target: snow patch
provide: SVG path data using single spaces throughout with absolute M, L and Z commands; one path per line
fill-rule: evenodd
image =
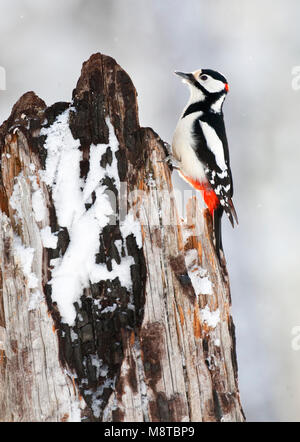
M 90 276 L 90 280 L 92 283 L 96 283 L 102 280 L 106 280 L 107 279 L 112 280 L 118 277 L 121 285 L 129 290 L 132 288 L 132 282 L 131 278 L 130 267 L 135 264 L 134 259 L 131 255 L 126 257 L 122 257 L 121 264 L 118 264 L 114 261 L 112 261 L 112 269 L 110 272 L 107 268 L 105 264 L 95 264 L 91 270 Z
M 71 405 L 70 415 L 68 421 L 69 422 L 81 422 L 81 408 L 80 403 L 78 399 L 75 399 Z
M 99 250 L 99 237 L 103 229 L 109 222 L 114 211 L 104 185 L 101 182 L 104 177 L 111 177 L 119 191 L 120 184 L 115 153 L 119 150 L 118 142 L 109 119 L 105 120 L 109 129 L 109 144 L 90 145 L 90 165 L 89 172 L 85 181 L 80 178 L 80 162 L 82 158 L 82 154 L 79 149 L 80 141 L 74 139 L 69 127 L 69 109 L 58 117 L 51 127 L 42 129 L 41 133 L 47 136 L 44 147 L 47 151 L 46 170 L 40 172 L 41 177 L 47 185 L 51 186 L 53 199 L 59 225 L 68 229 L 70 240 L 69 246 L 62 258 L 50 261 L 53 267 L 51 280 L 52 290 L 52 300 L 57 303 L 63 321 L 72 326 L 77 315 L 73 304 L 80 301 L 83 289 L 89 287 L 90 282 L 95 283 L 107 279 L 112 280 L 118 277 L 122 286 L 129 290 L 132 285 L 130 267 L 135 263 L 132 256 L 123 257 L 120 266 L 113 260 L 111 272 L 107 270 L 106 264 L 96 264 L 95 257 Z M 109 146 L 112 153 L 112 162 L 103 169 L 99 163 L 103 155 L 107 150 Z M 138 231 L 134 220 L 129 217 L 123 224 L 123 232 L 128 231 L 131 223 L 131 231 L 138 237 Z M 86 204 L 91 202 L 92 193 L 94 202 L 92 206 L 87 209 Z
M 29 247 L 25 247 L 22 243 L 21 238 L 15 235 L 13 242 L 13 247 L 15 259 L 16 262 L 22 270 L 24 275 L 27 279 L 27 283 L 29 288 L 36 288 L 38 285 L 38 280 L 35 274 L 31 271 L 34 254 L 34 249 Z
M 82 158 L 82 154 L 79 149 L 80 144 L 79 140 L 74 139 L 68 125 L 69 112 L 65 111 L 57 119 L 51 127 L 41 129 L 41 135 L 48 135 L 44 146 L 47 151 L 46 166 L 45 171 L 40 171 L 40 176 L 46 184 L 52 187 L 52 195 L 56 210 L 57 217 L 60 225 L 64 227 L 71 228 L 74 217 L 79 216 L 84 212 L 84 205 L 82 200 L 79 179 L 80 181 L 80 161 Z
M 110 388 L 114 390 L 115 388 L 115 378 L 113 379 L 106 379 L 104 383 L 99 387 L 98 387 L 96 391 L 89 390 L 85 390 L 85 394 L 91 396 L 91 406 L 93 413 L 96 418 L 99 418 L 102 409 L 103 401 L 102 397 L 104 389 L 106 389 Z
M 45 217 L 46 213 L 46 208 L 44 198 L 41 189 L 40 189 L 33 191 L 32 198 L 32 204 L 35 220 L 38 222 L 42 221 Z
M 200 294 L 211 295 L 213 294 L 212 284 L 209 278 L 206 270 L 202 268 L 198 265 L 198 254 L 196 249 L 191 249 L 186 253 L 185 258 L 186 266 L 188 270 L 188 274 L 191 280 L 196 296 L 199 296 Z
M 32 195 L 31 200 L 34 218 L 37 222 L 43 221 L 46 215 L 46 204 L 44 198 L 43 193 L 38 184 L 36 175 L 28 175 L 31 185 Z M 22 191 L 22 182 L 27 181 L 27 177 L 24 176 L 22 171 L 18 176 L 14 185 L 12 194 L 9 201 L 10 205 L 16 212 L 15 217 L 16 221 L 17 221 L 23 218 L 23 211 L 22 202 L 24 205 L 24 197 Z M 31 162 L 29 168 L 32 173 L 35 166 Z
M 57 235 L 53 234 L 51 231 L 51 230 L 50 226 L 47 226 L 40 230 L 40 231 L 42 242 L 44 247 L 47 248 L 56 249 L 57 247 L 57 243 L 58 239 Z
M 216 311 L 211 312 L 207 304 L 205 307 L 205 308 L 200 310 L 200 315 L 203 322 L 206 322 L 209 327 L 215 328 L 219 322 L 220 320 L 220 310 L 218 309 L 214 310 Z
M 101 314 L 106 313 L 110 313 L 116 310 L 117 306 L 116 302 L 115 304 L 114 302 L 112 306 L 108 306 L 101 311 Z
M 138 220 L 134 219 L 134 217 L 132 211 L 126 215 L 125 219 L 121 222 L 120 223 L 120 230 L 123 237 L 125 238 L 131 234 L 133 234 L 136 240 L 137 244 L 139 248 L 142 248 L 142 241 L 141 226 Z

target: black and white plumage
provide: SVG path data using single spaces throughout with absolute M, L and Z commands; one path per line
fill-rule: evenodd
M 224 210 L 233 226 L 234 221 L 238 222 L 236 212 L 232 203 L 233 189 L 232 176 L 230 167 L 229 152 L 223 116 L 222 106 L 228 91 L 228 84 L 226 78 L 218 72 L 208 69 L 203 69 L 190 73 L 176 72 L 190 88 L 190 98 L 178 122 L 174 135 L 172 145 L 172 154 L 182 177 L 198 190 L 200 190 L 214 220 L 215 241 L 217 254 L 223 249 L 221 235 L 221 220 Z

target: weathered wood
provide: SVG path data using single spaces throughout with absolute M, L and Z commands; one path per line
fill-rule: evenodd
M 57 103 L 49 107 L 32 92 L 24 95 L 14 107 L 11 116 L 0 128 L 1 168 L 0 197 L 1 229 L 0 360 L 0 421 L 60 421 L 80 419 L 84 421 L 244 421 L 238 392 L 234 329 L 230 311 L 230 289 L 226 270 L 220 268 L 212 242 L 211 219 L 208 212 L 199 210 L 196 199 L 189 200 L 186 221 L 182 221 L 177 214 L 169 167 L 162 162 L 166 154 L 164 143 L 152 129 L 139 127 L 136 92 L 129 77 L 112 58 L 96 53 L 83 66 L 81 75 L 73 94 L 72 103 Z M 58 201 L 63 191 L 57 176 L 50 186 L 42 172 L 46 169 L 55 130 L 60 131 L 62 145 L 57 153 L 59 161 L 71 141 L 79 153 L 80 194 L 84 195 L 92 181 L 95 165 L 93 158 L 101 148 L 101 179 L 96 185 L 80 216 L 88 217 L 92 210 L 101 210 L 99 189 L 106 192 L 118 215 L 99 230 L 98 252 L 90 257 L 106 276 L 97 279 L 89 273 L 90 281 L 82 283 L 82 293 L 75 303 L 76 319 L 69 322 L 61 311 L 62 299 L 55 298 L 55 266 L 74 253 L 74 221 L 63 223 Z M 131 283 L 127 285 L 124 272 L 129 271 Z M 46 241 L 42 233 L 51 232 L 50 239 Z M 68 125 L 58 124 L 63 115 Z M 24 257 L 33 262 L 25 266 Z M 74 268 L 74 279 L 79 270 Z
M 47 187 L 41 183 L 38 174 L 41 164 L 35 148 L 34 138 L 36 129 L 34 125 L 35 119 L 43 114 L 44 103 L 33 94 L 29 93 L 22 97 L 19 103 L 21 112 L 17 111 L 9 122 L 4 124 L 6 138 L 2 138 L 1 161 L 1 226 L 0 247 L 2 288 L 1 286 L 0 341 L 1 362 L 0 367 L 0 421 L 52 421 L 77 420 L 80 415 L 80 402 L 78 392 L 73 384 L 73 376 L 61 367 L 58 355 L 58 343 L 52 319 L 49 314 L 43 293 L 43 285 L 48 277 L 48 269 L 44 254 L 39 229 L 49 224 L 49 216 L 39 223 L 35 219 L 32 204 L 33 193 L 40 190 L 48 205 L 50 205 Z M 34 258 L 32 262 L 32 275 L 30 265 L 28 272 L 23 272 L 22 251 L 28 251 L 24 257 L 29 263 L 31 254 L 34 250 Z M 16 209 L 12 208 L 14 192 L 21 195 L 20 204 Z M 31 130 L 26 130 L 27 124 L 31 126 Z

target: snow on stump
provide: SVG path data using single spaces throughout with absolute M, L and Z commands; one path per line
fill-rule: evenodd
M 166 157 L 165 145 L 152 129 L 139 127 L 135 88 L 125 71 L 110 57 L 95 53 L 84 65 L 70 104 L 61 101 L 49 107 L 32 92 L 25 93 L 14 106 L 10 117 L 0 128 L 1 170 L 0 193 L 0 235 L 2 289 L 0 293 L 0 421 L 140 421 L 153 422 L 244 421 L 238 390 L 234 327 L 230 312 L 230 290 L 226 270 L 220 268 L 212 242 L 211 219 L 209 213 L 198 208 L 196 199 L 189 200 L 186 221 L 178 217 L 168 165 L 161 161 Z

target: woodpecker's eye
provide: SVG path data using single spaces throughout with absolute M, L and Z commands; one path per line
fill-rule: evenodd
M 205 75 L 201 75 L 201 77 L 200 78 L 205 81 L 205 79 L 206 81 L 208 77 Z

